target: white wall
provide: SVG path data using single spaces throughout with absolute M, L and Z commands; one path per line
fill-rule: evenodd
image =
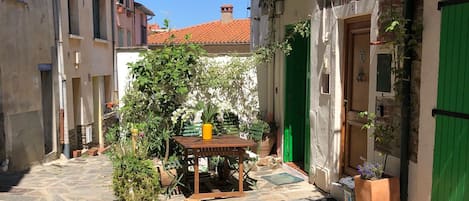
M 373 32 L 376 28 L 376 24 L 373 19 L 376 19 L 377 0 L 365 0 L 321 10 L 317 5 L 314 5 L 315 10 L 311 22 L 312 26 L 311 41 L 311 98 L 310 115 L 312 151 L 311 158 L 311 170 L 310 178 L 312 181 L 325 179 L 329 184 L 338 180 L 339 176 L 341 125 L 342 94 L 343 90 L 341 86 L 341 65 L 343 61 L 343 20 L 352 17 L 371 14 L 372 23 L 370 40 L 377 35 Z M 322 94 L 320 91 L 320 77 L 323 72 L 330 73 L 330 94 Z M 317 168 L 326 169 L 330 173 L 329 178 L 317 178 L 315 174 Z M 373 159 L 373 140 L 369 140 L 367 159 Z M 377 49 L 370 48 L 370 58 L 374 58 Z M 370 70 L 375 65 L 376 60 L 370 59 Z M 370 71 L 370 86 L 375 85 L 371 79 L 375 76 Z M 370 101 L 369 108 L 374 110 L 374 101 Z M 374 100 L 374 93 L 370 93 L 370 100 Z M 329 186 L 325 188 L 328 190 Z
M 139 49 L 141 50 L 119 50 L 117 51 L 116 60 L 116 64 L 118 80 L 118 94 L 119 106 L 122 106 L 121 100 L 125 93 L 125 91 L 127 87 L 131 82 L 131 80 L 129 76 L 129 68 L 128 63 L 132 63 L 137 61 L 142 58 L 139 55 L 141 51 L 146 51 L 143 49 Z
M 420 91 L 420 114 L 419 133 L 418 160 L 417 164 L 411 162 L 409 172 L 409 201 L 416 201 L 431 200 L 433 158 L 435 129 L 435 120 L 431 115 L 431 110 L 436 107 L 438 78 L 439 54 L 440 28 L 441 16 L 441 12 L 437 10 L 437 6 L 438 0 L 424 1 L 423 25 L 422 58 L 421 84 L 422 88 Z

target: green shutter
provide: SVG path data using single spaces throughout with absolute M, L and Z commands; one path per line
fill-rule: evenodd
M 469 24 L 469 3 L 454 5 L 442 7 L 442 17 L 440 41 L 440 57 L 438 83 L 437 109 L 442 110 L 469 114 Z M 469 148 L 469 120 L 450 116 L 440 115 L 436 115 L 436 123 L 432 188 L 432 200 L 437 201 L 442 201 L 453 200 L 458 201 L 469 200 L 469 162 L 468 158 Z M 423 86 L 422 91 L 426 88 Z

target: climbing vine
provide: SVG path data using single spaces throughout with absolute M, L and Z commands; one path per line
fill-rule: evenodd
M 287 55 L 292 51 L 291 43 L 295 35 L 299 34 L 301 37 L 305 37 L 309 36 L 311 32 L 310 29 L 310 24 L 309 20 L 305 19 L 306 20 L 301 20 L 294 24 L 292 31 L 288 32 L 282 41 L 274 41 L 275 36 L 275 32 L 276 31 L 272 30 L 268 33 L 270 34 L 267 40 L 267 44 L 264 46 L 258 48 L 255 52 L 257 62 L 262 63 L 270 61 L 273 57 L 277 51 L 280 51 Z

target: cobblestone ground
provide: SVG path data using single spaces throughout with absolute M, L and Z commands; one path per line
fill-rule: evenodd
M 115 200 L 112 189 L 112 165 L 106 155 L 99 156 L 86 156 L 69 160 L 58 160 L 48 164 L 35 166 L 29 171 L 23 174 L 7 174 L 0 175 L 0 201 L 40 201 L 44 200 L 61 201 L 88 201 L 101 200 L 99 201 Z
M 275 169 L 271 169 L 265 166 L 260 168 L 256 171 L 250 171 L 250 177 L 257 180 L 257 185 L 253 190 L 245 191 L 246 195 L 245 197 L 237 198 L 215 199 L 212 200 L 233 201 L 317 201 L 328 200 L 326 194 L 313 185 L 305 181 L 300 182 L 291 184 L 279 185 L 275 185 L 261 178 L 261 176 L 287 172 L 286 170 L 280 167 Z M 193 201 L 182 196 L 183 195 L 178 195 L 173 197 L 168 201 L 178 201 L 182 200 Z M 294 174 L 290 172 L 288 173 Z
M 23 174 L 0 174 L 0 201 L 85 201 L 107 201 L 116 200 L 112 190 L 112 165 L 106 155 L 99 156 L 88 156 L 67 160 L 58 160 L 48 164 L 35 166 L 29 171 Z M 284 172 L 287 170 L 280 168 L 272 169 L 265 167 L 261 167 L 256 171 L 250 171 L 250 177 L 257 180 L 256 188 L 246 192 L 246 196 L 241 198 L 214 199 L 214 200 L 233 201 L 312 201 L 321 200 L 327 196 L 314 186 L 305 181 L 291 184 L 277 186 L 261 178 L 261 176 Z M 177 201 L 190 200 L 181 195 L 177 195 L 172 197 L 169 201 Z M 164 195 L 159 198 L 165 200 Z

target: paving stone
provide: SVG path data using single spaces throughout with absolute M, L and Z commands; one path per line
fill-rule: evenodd
M 0 192 L 7 191 L 0 194 L 0 201 L 21 200 L 29 201 L 44 200 L 70 201 L 83 200 L 116 200 L 111 187 L 112 177 L 112 165 L 106 155 L 95 157 L 79 158 L 66 161 L 58 161 L 43 165 L 35 166 L 28 172 L 24 174 L 8 175 L 0 175 Z

